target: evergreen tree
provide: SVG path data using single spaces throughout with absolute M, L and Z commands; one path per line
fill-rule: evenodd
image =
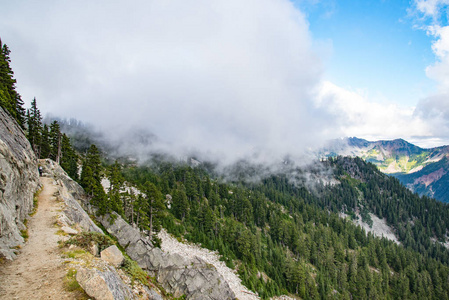
M 121 167 L 117 161 L 109 168 L 109 176 L 110 186 L 108 194 L 109 199 L 111 207 L 111 209 L 121 215 L 124 213 L 123 206 L 121 199 L 121 191 L 124 181 L 124 179 L 120 171 Z
M 16 90 L 16 79 L 12 78 L 14 73 L 10 65 L 11 61 L 10 56 L 10 50 L 6 44 L 2 44 L 0 39 L 0 106 L 12 116 L 22 128 L 24 128 L 25 122 L 25 110 L 23 107 L 23 102 L 20 95 Z
M 100 154 L 97 147 L 93 143 L 87 152 L 86 157 L 83 164 L 80 181 L 81 184 L 85 191 L 93 197 L 96 186 L 101 186 L 101 179 L 102 167 L 101 163 Z
M 149 236 L 151 240 L 154 232 L 159 232 L 161 227 L 161 218 L 165 209 L 165 205 L 164 204 L 162 195 L 159 189 L 151 182 L 147 181 L 143 187 L 143 191 L 146 196 L 145 196 L 147 203 L 147 211 L 149 231 Z
M 92 168 L 85 162 L 83 165 L 80 180 L 81 185 L 84 189 L 87 194 L 92 197 L 93 195 L 94 189 L 97 184 L 97 183 L 94 178 Z
M 51 151 L 50 140 L 50 136 L 49 129 L 47 124 L 44 124 L 41 133 L 41 137 L 40 154 L 40 158 L 49 158 L 50 156 Z M 76 180 L 77 177 L 71 177 Z
M 61 151 L 61 140 L 62 138 L 59 124 L 56 120 L 51 123 L 50 128 L 50 136 L 49 134 L 50 140 L 50 147 L 51 151 L 50 154 L 50 158 L 54 160 L 55 162 L 59 164 L 60 163 Z
M 185 218 L 189 216 L 189 204 L 185 190 L 184 186 L 182 184 L 179 188 L 175 190 L 172 200 L 173 204 L 173 212 L 175 216 L 183 221 L 184 221 Z
M 106 194 L 101 184 L 95 183 L 93 187 L 93 195 L 91 201 L 92 204 L 96 206 L 98 209 L 97 215 L 103 215 L 107 213 L 111 212 L 111 208 L 108 202 L 108 199 Z
M 71 144 L 69 138 L 66 134 L 62 134 L 61 151 L 61 155 L 60 164 L 61 166 L 67 173 L 72 179 L 77 180 L 78 176 L 78 156 Z M 41 136 L 44 136 L 44 132 L 43 135 Z
M 37 107 L 36 98 L 34 98 L 31 103 L 31 108 L 27 112 L 26 118 L 27 124 L 27 137 L 36 155 L 40 158 L 41 147 L 42 137 L 41 139 L 42 125 L 42 117 L 40 111 Z

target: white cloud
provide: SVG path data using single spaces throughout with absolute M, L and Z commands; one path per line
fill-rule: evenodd
M 3 41 L 10 46 L 19 90 L 27 102 L 35 96 L 42 111 L 63 117 L 74 117 L 100 126 L 108 132 L 111 139 L 121 140 L 135 128 L 150 130 L 159 138 L 152 147 L 176 154 L 197 150 L 225 161 L 256 155 L 259 160 L 271 159 L 288 154 L 296 154 L 320 144 L 326 139 L 349 135 L 374 139 L 395 138 L 428 138 L 434 132 L 421 120 L 429 114 L 419 114 L 392 104 L 376 103 L 361 93 L 345 90 L 330 83 L 322 82 L 324 70 L 320 55 L 315 54 L 316 42 L 311 38 L 306 17 L 288 0 L 207 0 L 127 1 L 80 1 L 55 1 L 46 6 L 36 1 L 7 2 L 0 12 L 0 29 Z M 434 50 L 447 56 L 445 45 L 436 44 Z
M 441 8 L 449 4 L 449 0 L 415 0 L 415 4 L 418 11 L 422 13 L 426 16 L 432 17 L 435 21 L 436 20 L 442 15 L 440 14 L 445 12 Z
M 73 117 L 102 126 L 117 136 L 131 128 L 147 128 L 171 149 L 189 149 L 198 148 L 207 153 L 235 153 L 242 156 L 257 152 L 280 155 L 302 151 L 337 133 L 328 131 L 329 126 L 336 127 L 326 108 L 316 108 L 314 101 L 314 92 L 321 79 L 323 69 L 320 58 L 314 53 L 307 20 L 288 0 L 158 1 L 85 1 L 54 1 L 51 6 L 32 1 L 10 4 L 0 12 L 0 24 L 5 40 L 12 48 L 13 64 L 21 93 L 28 102 L 34 95 L 43 111 L 66 117 Z
M 432 50 L 435 55 L 436 62 L 426 68 L 426 75 L 438 83 L 438 92 L 423 99 L 418 104 L 415 113 L 416 116 L 424 120 L 428 125 L 433 135 L 441 140 L 445 141 L 449 141 L 449 26 L 447 23 L 448 18 L 449 0 L 430 0 L 426 1 L 416 1 L 416 7 L 424 16 L 430 19 L 424 27 L 428 35 L 434 38 L 432 45 Z
M 433 26 L 429 26 L 428 31 L 436 40 L 432 43 L 432 49 L 437 59 L 437 61 L 432 65 L 426 68 L 426 73 L 428 77 L 438 82 L 439 84 L 439 89 L 442 91 L 449 91 L 449 26 L 439 26 L 435 25 Z
M 329 82 L 324 82 L 320 91 L 318 99 L 321 106 L 327 107 L 334 113 L 334 117 L 339 119 L 338 122 L 342 126 L 342 130 L 345 136 L 354 136 L 371 140 L 403 138 L 408 140 L 412 140 L 420 145 L 427 146 L 426 140 L 432 136 L 432 132 L 425 122 L 418 116 L 414 114 L 414 108 L 401 107 L 393 103 L 382 103 L 371 101 L 367 95 L 363 95 L 362 91 L 351 91 L 337 86 Z

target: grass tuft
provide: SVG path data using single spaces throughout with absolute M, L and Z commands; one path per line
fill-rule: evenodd
M 138 281 L 143 284 L 147 286 L 150 286 L 149 282 L 155 281 L 148 275 L 148 274 L 139 267 L 137 263 L 129 258 L 129 257 L 125 256 L 125 258 L 123 264 L 121 268 L 123 270 L 131 277 L 132 281 Z
M 90 298 L 79 284 L 76 279 L 76 276 L 77 270 L 73 268 L 70 268 L 67 273 L 64 280 L 65 289 L 70 292 L 75 293 L 75 298 L 85 300 L 90 299 Z
M 30 213 L 29 212 L 29 216 L 34 216 L 36 214 L 38 207 L 38 199 L 39 195 L 43 189 L 43 187 L 42 187 L 34 193 L 33 200 L 33 207 Z
M 23 237 L 26 243 L 27 239 L 28 241 L 29 236 L 28 229 L 23 229 L 25 230 L 20 230 L 22 238 Z
M 65 252 L 64 251 L 64 255 L 68 257 L 69 258 L 76 259 L 84 256 L 89 252 L 87 252 L 83 249 L 74 249 L 76 250 L 72 250 Z

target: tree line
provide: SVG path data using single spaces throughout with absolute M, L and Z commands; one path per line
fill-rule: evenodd
M 14 73 L 11 67 L 10 49 L 6 44 L 2 44 L 1 38 L 0 40 L 0 106 L 15 119 L 20 126 L 24 129 L 25 123 L 25 110 L 23 107 L 24 103 L 16 89 L 16 79 L 14 79 Z
M 347 213 L 360 202 L 359 184 L 365 183 L 359 175 L 346 173 L 341 160 L 323 163 L 330 164 L 341 183 L 334 186 L 323 185 L 312 194 L 307 188 L 293 183 L 283 174 L 274 175 L 257 182 L 225 182 L 203 168 L 162 161 L 151 166 L 137 166 L 117 163 L 104 164 L 100 174 L 109 180 L 110 186 L 101 198 L 92 197 L 93 204 L 103 208 L 100 213 L 115 211 L 132 224 L 136 225 L 158 242 L 155 234 L 162 226 L 175 235 L 218 251 L 228 266 L 236 268 L 244 284 L 264 299 L 288 292 L 309 299 L 449 299 L 449 272 L 448 265 L 441 255 L 432 255 L 424 246 L 417 250 L 403 242 L 404 246 L 376 237 L 338 215 L 343 206 Z M 376 177 L 377 171 L 362 161 L 359 168 L 364 175 Z M 341 202 L 331 199 L 329 194 L 337 195 L 337 199 L 348 199 Z M 436 215 L 428 218 L 444 218 L 433 211 Z M 352 165 L 360 163 L 350 158 Z M 97 157 L 95 165 L 101 165 Z M 382 193 L 387 193 L 385 186 Z M 368 203 L 360 203 L 368 207 Z
M 78 173 L 78 156 L 67 135 L 61 132 L 60 127 L 56 120 L 49 125 L 42 123 L 42 116 L 40 111 L 37 106 L 37 102 L 35 98 L 32 100 L 30 109 L 24 109 L 24 103 L 16 88 L 16 79 L 13 78 L 14 73 L 11 67 L 10 51 L 7 45 L 2 43 L 0 39 L 0 105 L 21 127 L 25 132 L 33 150 L 38 158 L 50 158 L 57 162 L 72 178 L 77 179 Z

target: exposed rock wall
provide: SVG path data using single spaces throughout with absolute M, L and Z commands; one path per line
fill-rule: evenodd
M 99 300 L 115 300 L 136 299 L 132 293 L 131 289 L 127 286 L 126 286 L 113 268 L 110 267 L 103 271 L 97 269 L 81 268 L 79 269 L 76 276 L 76 280 L 89 296 Z
M 168 292 L 172 293 L 175 297 L 179 297 L 185 294 L 188 299 L 212 299 L 216 300 L 231 299 L 235 299 L 235 295 L 230 288 L 228 284 L 212 265 L 206 263 L 205 261 L 198 257 L 192 259 L 184 257 L 178 254 L 171 254 L 163 252 L 160 248 L 155 248 L 147 237 L 142 236 L 139 230 L 134 228 L 116 214 L 114 214 L 114 221 L 111 223 L 111 216 L 100 217 L 100 221 L 110 234 L 114 235 L 117 239 L 121 246 L 125 248 L 128 255 L 139 264 L 140 267 L 153 275 L 157 275 L 157 280 Z
M 37 166 L 37 159 L 23 131 L 13 119 L 0 107 L 0 254 L 9 259 L 15 259 L 15 249 L 23 244 L 24 241 L 19 231 L 25 228 L 23 222 L 33 208 L 33 196 L 38 187 L 39 177 Z
M 115 245 L 105 250 L 101 253 L 102 259 L 99 258 L 97 251 L 94 251 L 96 257 L 84 261 L 81 259 L 73 263 L 76 267 L 77 271 L 76 279 L 80 285 L 88 295 L 97 300 L 144 299 L 162 300 L 161 296 L 154 290 L 151 290 L 145 286 L 141 286 L 141 290 L 135 290 L 135 285 L 131 284 L 131 279 L 126 277 L 123 271 L 118 268 L 123 259 L 121 252 Z M 62 209 L 58 216 L 58 223 L 63 231 L 71 235 L 77 234 L 81 231 L 86 231 L 104 233 L 92 220 L 81 206 L 77 200 L 85 200 L 85 193 L 81 186 L 71 179 L 59 165 L 50 159 L 39 160 L 39 164 L 43 167 L 44 175 L 54 179 L 53 183 L 57 188 L 58 194 L 58 198 L 63 202 Z M 113 255 L 103 255 L 115 250 L 115 261 Z M 121 259 L 116 258 L 121 255 Z
M 56 163 L 50 159 L 43 159 L 38 162 L 43 168 L 44 174 L 54 178 L 58 186 L 59 195 L 65 203 L 64 214 L 65 218 L 61 219 L 61 223 L 71 226 L 75 224 L 81 227 L 82 230 L 103 233 L 103 231 L 91 220 L 89 216 L 81 206 L 77 200 L 82 200 L 86 197 L 83 188 L 68 176 L 66 172 Z

